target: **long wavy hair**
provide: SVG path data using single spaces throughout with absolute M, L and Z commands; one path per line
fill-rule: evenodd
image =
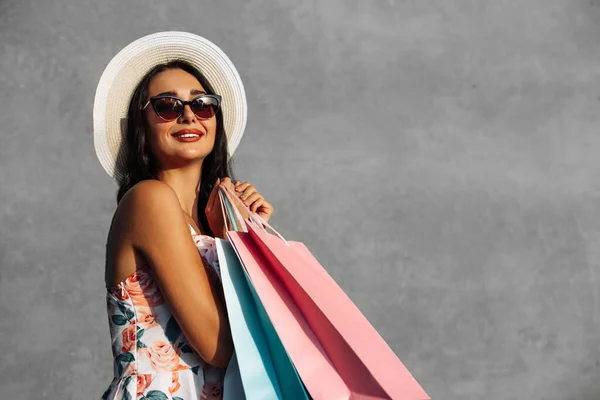
M 150 150 L 148 135 L 150 131 L 147 119 L 142 108 L 148 100 L 149 92 L 149 84 L 154 76 L 166 70 L 175 69 L 181 69 L 194 76 L 201 84 L 208 94 L 215 94 L 214 90 L 204 75 L 189 63 L 179 60 L 155 66 L 142 80 L 136 89 L 129 105 L 125 137 L 123 141 L 121 150 L 125 166 L 122 176 L 118 181 L 117 203 L 118 204 L 127 191 L 139 182 L 148 179 L 158 179 L 159 166 L 156 159 Z M 228 177 L 233 180 L 232 163 L 228 158 L 227 136 L 224 129 L 222 113 L 220 109 L 216 114 L 216 136 L 213 150 L 205 158 L 202 166 L 201 181 L 198 197 L 198 216 L 201 227 L 204 233 L 214 236 L 210 228 L 204 211 L 211 192 L 217 179 Z

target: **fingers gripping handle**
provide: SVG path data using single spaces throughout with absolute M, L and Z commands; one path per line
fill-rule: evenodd
M 240 205 L 242 209 L 246 211 L 249 217 L 248 220 L 260 229 L 266 231 L 265 227 L 273 232 L 277 236 L 281 239 L 289 246 L 289 245 L 285 238 L 270 225 L 265 221 L 257 214 L 252 212 L 229 188 L 221 186 L 220 189 L 220 196 L 221 194 L 225 197 L 219 197 L 224 201 L 228 201 L 232 207 L 239 221 L 245 222 L 238 209 L 232 204 L 236 203 Z M 247 228 L 244 226 L 245 229 L 244 232 L 247 232 Z

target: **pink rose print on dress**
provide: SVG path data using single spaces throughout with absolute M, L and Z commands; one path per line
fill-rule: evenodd
M 135 348 L 136 344 L 136 329 L 134 325 L 129 325 L 123 330 L 122 335 L 122 342 L 123 346 L 122 347 L 121 352 L 124 353 L 128 352 Z
M 133 275 L 125 280 L 126 290 L 128 291 L 132 301 L 135 306 L 156 307 L 165 303 L 158 288 L 152 279 L 149 273 L 143 270 L 139 270 Z
M 179 382 L 179 375 L 177 372 L 173 372 L 172 375 L 172 384 L 170 388 L 169 386 L 169 393 L 170 393 L 172 397 L 174 393 L 178 391 L 181 386 L 181 385 Z
M 138 306 L 136 309 L 139 324 L 142 328 L 147 329 L 151 328 L 157 325 L 155 316 L 152 312 L 151 308 L 142 306 Z
M 151 383 L 152 379 L 152 375 L 150 374 L 141 374 L 137 376 L 137 391 L 136 396 L 141 396 L 146 389 Z
M 179 351 L 171 344 L 167 342 L 159 340 L 154 343 L 150 347 L 139 350 L 146 352 L 148 358 L 153 369 L 157 373 L 189 369 L 187 367 L 179 364 L 180 360 Z

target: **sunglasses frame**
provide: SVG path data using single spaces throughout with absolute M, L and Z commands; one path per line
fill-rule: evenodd
M 151 97 L 148 101 L 142 108 L 144 111 L 150 103 L 156 115 L 160 118 L 165 121 L 172 121 L 176 120 L 182 116 L 186 105 L 189 105 L 192 111 L 196 117 L 200 120 L 207 120 L 213 118 L 220 110 L 221 103 L 222 97 L 216 94 L 203 94 L 188 101 L 185 101 L 175 96 L 167 95 L 162 95 Z M 181 112 L 176 118 L 172 119 L 166 119 L 161 116 L 158 112 L 155 105 L 156 101 L 165 98 L 174 99 L 182 104 Z M 205 98 L 207 97 L 214 99 L 217 103 L 215 107 L 215 111 L 214 115 L 209 118 L 202 118 L 196 114 L 193 110 L 192 105 L 193 102 L 200 98 Z

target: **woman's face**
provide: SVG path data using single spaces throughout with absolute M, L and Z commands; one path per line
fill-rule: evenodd
M 217 121 L 215 117 L 201 121 L 191 110 L 189 105 L 185 105 L 183 114 L 177 119 L 172 121 L 166 121 L 157 116 L 152 106 L 148 105 L 145 110 L 150 131 L 149 140 L 151 150 L 163 170 L 181 167 L 193 160 L 203 160 L 213 149 L 215 141 Z M 188 101 L 206 92 L 198 80 L 192 75 L 181 69 L 171 69 L 159 73 L 149 82 L 149 98 L 160 95 L 168 95 L 177 97 L 183 100 Z M 181 134 L 187 134 L 200 135 L 194 138 L 182 138 Z

